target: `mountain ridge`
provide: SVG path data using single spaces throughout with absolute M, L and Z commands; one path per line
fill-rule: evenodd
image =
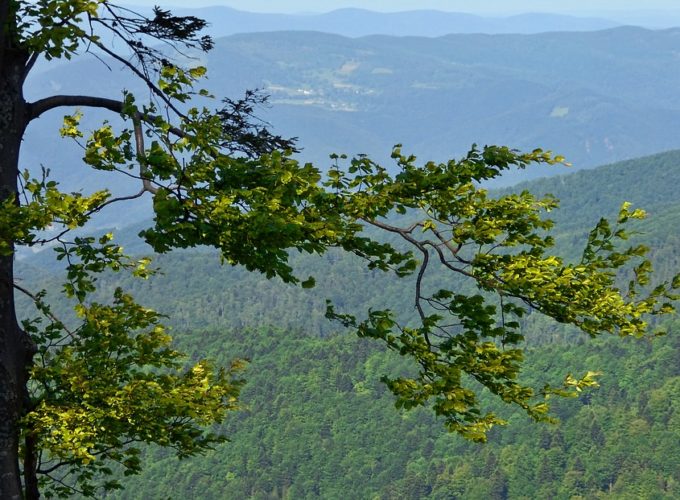
M 289 14 L 249 12 L 229 7 L 206 7 L 187 9 L 176 9 L 177 13 L 201 17 L 210 22 L 209 33 L 217 37 L 243 32 L 306 30 L 329 32 L 354 37 L 376 34 L 428 36 L 438 36 L 450 33 L 537 33 L 549 31 L 585 31 L 608 28 L 622 24 L 611 20 L 595 17 L 583 17 L 559 14 L 528 13 L 505 16 L 484 16 L 461 12 L 449 12 L 432 9 L 422 9 L 394 12 L 380 12 L 359 8 L 343 8 L 317 14 Z
M 390 169 L 390 148 L 398 142 L 422 160 L 442 161 L 463 156 L 473 143 L 505 145 L 525 151 L 540 147 L 565 156 L 576 170 L 680 147 L 680 92 L 680 67 L 676 64 L 679 29 L 657 31 L 628 27 L 595 32 L 530 35 L 448 35 L 441 38 L 372 36 L 357 39 L 322 33 L 284 32 L 234 35 L 216 40 L 216 49 L 198 63 L 207 64 L 209 80 L 204 84 L 217 95 L 238 98 L 245 89 L 259 88 L 270 95 L 271 107 L 257 110 L 258 116 L 272 124 L 276 134 L 300 138 L 298 160 L 313 163 L 323 171 L 330 166 L 330 153 L 367 154 Z M 47 159 L 39 146 L 54 142 L 64 111 L 53 111 L 31 125 L 22 152 L 22 166 L 38 172 L 41 164 L 51 169 L 67 189 L 91 189 L 102 184 L 123 195 L 137 188 L 113 175 L 91 171 L 81 164 L 82 150 L 64 139 Z M 55 92 L 119 97 L 123 88 L 142 96 L 147 90 L 133 85 L 120 71 L 104 72 L 95 57 L 42 71 L 32 77 L 26 98 L 33 101 Z M 104 117 L 93 110 L 84 109 L 83 129 L 96 126 Z M 553 175 L 554 168 L 538 168 L 522 174 L 522 178 Z M 518 172 L 512 172 L 502 180 L 506 186 L 517 181 Z M 200 102 L 217 107 L 220 102 Z

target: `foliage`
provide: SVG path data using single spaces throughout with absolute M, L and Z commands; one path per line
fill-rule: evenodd
M 588 372 L 579 380 L 568 374 L 562 387 L 544 386 L 540 392 L 544 401 L 533 402 L 535 391 L 517 381 L 524 353 L 515 347 L 523 341 L 519 320 L 530 310 L 538 311 L 561 323 L 574 325 L 592 337 L 604 332 L 641 337 L 647 334 L 649 316 L 674 313 L 673 301 L 680 297 L 672 291 L 680 285 L 678 276 L 643 294 L 639 289 L 649 284 L 650 262 L 643 257 L 649 249 L 642 245 L 621 248 L 620 242 L 629 239 L 624 226 L 630 219 L 643 219 L 646 213 L 625 203 L 620 209 L 615 228 L 603 218 L 591 232 L 580 260 L 572 265 L 546 252 L 555 242 L 547 232 L 553 224 L 540 214 L 558 206 L 553 198 L 538 199 L 528 192 L 492 198 L 476 183 L 492 179 L 513 165 L 523 168 L 530 162 L 559 162 L 540 150 L 522 156 L 506 148 L 488 147 L 481 151 L 474 149 L 462 161 L 416 166 L 414 156 L 404 157 L 398 148 L 393 153 L 400 171 L 393 179 L 384 168 L 365 158 L 354 159 L 347 174 L 339 170 L 330 171 L 328 186 L 343 195 L 347 203 L 341 208 L 356 218 L 385 231 L 397 234 L 421 255 L 415 289 L 415 306 L 420 320 L 417 326 L 400 325 L 389 310 L 371 311 L 366 321 L 358 322 L 353 316 L 336 314 L 331 304 L 328 315 L 358 330 L 359 335 L 384 341 L 389 348 L 412 358 L 419 366 L 418 376 L 384 380 L 397 398 L 397 406 L 410 408 L 431 402 L 436 413 L 445 417 L 447 428 L 474 440 L 484 441 L 489 428 L 505 422 L 491 413 L 481 414 L 474 384 L 481 385 L 506 402 L 517 404 L 536 420 L 550 420 L 546 400 L 554 395 L 575 396 L 584 388 L 596 385 L 594 373 Z M 438 269 L 473 281 L 479 293 L 461 294 L 453 285 L 427 293 L 423 282 L 431 258 L 439 265 Z M 406 215 L 410 209 L 420 211 L 422 215 L 410 224 L 394 225 L 381 219 L 395 211 Z M 617 271 L 633 259 L 638 259 L 626 288 L 617 285 Z M 490 295 L 498 297 L 497 305 L 488 300 Z
M 385 380 L 401 408 L 431 405 L 450 430 L 481 442 L 493 426 L 505 422 L 492 412 L 482 413 L 478 393 L 486 389 L 506 403 L 516 404 L 536 420 L 549 420 L 546 399 L 552 396 L 572 396 L 595 383 L 592 372 L 578 379 L 568 374 L 562 387 L 545 386 L 538 393 L 518 379 L 524 358 L 519 319 L 531 309 L 595 335 L 604 332 L 643 337 L 648 329 L 648 316 L 672 313 L 678 278 L 645 291 L 651 269 L 642 246 L 619 248 L 618 242 L 628 237 L 622 225 L 645 214 L 624 204 L 614 228 L 604 218 L 594 229 L 578 264 L 568 264 L 547 252 L 552 245 L 551 224 L 541 213 L 557 207 L 553 198 L 538 199 L 528 193 L 492 198 L 478 185 L 513 167 L 564 161 L 544 151 L 521 153 L 506 147 L 473 148 L 462 160 L 416 166 L 416 158 L 394 150 L 398 171 L 395 176 L 366 157 L 352 159 L 347 172 L 334 167 L 325 178 L 317 167 L 292 159 L 292 151 L 276 149 L 292 143 L 237 121 L 254 116 L 247 100 L 259 100 L 249 93 L 243 106 L 227 100 L 222 111 L 191 105 L 193 96 L 210 97 L 208 92 L 193 86 L 206 73 L 203 67 L 184 68 L 150 45 L 149 38 L 208 50 L 213 42 L 197 34 L 205 24 L 194 18 L 173 16 L 157 7 L 151 20 L 104 1 L 46 0 L 33 3 L 11 0 L 10 42 L 25 52 L 28 72 L 37 57 L 69 58 L 88 46 L 119 62 L 145 83 L 154 99 L 143 105 L 129 92 L 120 101 L 79 96 L 56 96 L 25 105 L 25 114 L 33 120 L 49 109 L 67 106 L 93 106 L 116 112 L 124 125 L 107 124 L 87 134 L 79 129 L 80 112 L 66 116 L 61 134 L 82 143 L 85 163 L 95 170 L 117 172 L 138 179 L 141 187 L 137 194 L 115 198 L 106 190 L 87 195 L 60 192 L 55 182 L 23 175 L 19 191 L 3 200 L 0 231 L 5 258 L 17 247 L 56 243 L 57 257 L 67 267 L 63 295 L 74 302 L 76 325 L 57 318 L 43 296 L 13 284 L 33 300 L 41 316 L 22 323 L 37 348 L 38 360 L 24 367 L 31 374 L 19 429 L 25 477 L 43 474 L 47 495 L 96 494 L 96 481 L 110 474 L 109 462 L 120 462 L 126 473 L 139 472 L 137 442 L 175 448 L 181 457 L 201 452 L 224 438 L 204 431 L 235 408 L 240 382 L 233 379 L 241 363 L 219 370 L 203 359 L 185 368 L 154 311 L 142 307 L 119 288 L 103 301 L 93 299 L 101 273 L 125 270 L 142 279 L 150 276 L 147 259 L 133 261 L 106 235 L 98 239 L 73 234 L 106 206 L 152 194 L 155 215 L 153 226 L 140 233 L 156 252 L 201 246 L 215 247 L 224 261 L 306 288 L 314 286 L 314 277 L 300 278 L 288 261 L 291 250 L 318 255 L 335 246 L 367 260 L 369 269 L 415 275 L 416 324 L 401 324 L 389 310 L 373 310 L 363 322 L 329 308 L 328 315 L 357 330 L 359 336 L 377 339 L 410 361 L 418 372 Z M 432 258 L 451 278 L 451 286 L 429 292 L 423 284 Z M 132 60 L 110 50 L 98 30 L 108 30 L 132 52 Z M 363 233 L 365 224 L 399 236 L 406 246 Z M 627 288 L 619 287 L 615 274 L 631 261 L 636 261 Z M 477 291 L 463 294 L 453 278 L 467 279 Z M 417 218 L 406 226 L 393 225 L 393 215 Z M 104 490 L 120 486 L 105 479 Z
M 216 369 L 205 359 L 187 366 L 184 356 L 170 346 L 171 339 L 156 312 L 141 306 L 120 288 L 116 288 L 109 303 L 98 303 L 89 296 L 96 291 L 97 275 L 106 270 L 127 270 L 139 280 L 154 274 L 147 268 L 148 258 L 135 261 L 124 255 L 121 247 L 112 243 L 110 234 L 99 238 L 76 238 L 74 244 L 58 248 L 58 259 L 67 261 L 63 295 L 74 300 L 77 326 L 67 326 L 54 315 L 42 292 L 32 297 L 40 315 L 24 321 L 22 326 L 38 342 L 38 359 L 31 372 L 31 410 L 23 420 L 28 453 L 38 450 L 46 455 L 38 466 L 46 496 L 68 495 L 76 491 L 87 496 L 95 494 L 94 474 L 111 474 L 110 462 L 121 463 L 126 475 L 140 472 L 138 443 L 155 443 L 175 449 L 180 457 L 194 455 L 224 440 L 225 436 L 205 431 L 206 426 L 223 421 L 227 412 L 235 409 L 241 382 L 233 377 L 244 367 L 238 359 L 225 369 Z M 104 489 L 120 488 L 120 482 L 108 479 L 103 485 Z

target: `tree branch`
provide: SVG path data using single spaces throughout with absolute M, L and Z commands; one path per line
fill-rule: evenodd
M 38 468 L 36 472 L 39 474 L 47 475 L 61 467 L 65 465 L 71 465 L 75 463 L 74 461 L 62 461 L 53 465 L 46 469 L 44 469 Z
M 40 57 L 40 53 L 36 51 L 36 52 L 32 53 L 29 59 L 24 68 L 24 71 L 22 76 L 22 80 L 25 81 L 28 75 L 32 69 L 39 58 Z
M 100 42 L 90 37 L 89 41 L 105 53 L 123 64 L 146 84 L 150 91 L 158 97 L 174 112 L 179 116 L 185 116 L 160 89 L 151 80 L 148 74 L 146 74 L 138 69 L 135 65 L 107 47 Z
M 99 97 L 78 95 L 54 95 L 29 104 L 28 120 L 31 121 L 39 117 L 44 113 L 50 110 L 60 107 L 71 107 L 80 106 L 107 109 L 113 112 L 120 113 L 123 111 L 124 103 L 119 100 Z
M 123 113 L 124 103 L 118 100 L 91 96 L 65 95 L 56 95 L 35 102 L 28 105 L 29 111 L 29 121 L 37 118 L 47 111 L 55 108 L 62 107 L 84 106 L 105 109 L 118 113 Z M 97 211 L 114 201 L 122 199 L 133 199 L 139 197 L 146 191 L 154 194 L 158 191 L 147 176 L 148 170 L 145 158 L 144 136 L 142 128 L 142 122 L 154 124 L 157 117 L 136 112 L 133 116 L 135 143 L 140 169 L 140 176 L 143 186 L 142 191 L 132 196 L 117 199 L 98 207 Z M 169 131 L 175 135 L 182 137 L 187 136 L 184 132 L 172 126 Z
M 451 253 L 455 258 L 464 244 L 460 243 L 456 246 L 452 245 L 450 240 L 444 237 L 440 232 L 433 228 L 433 232 L 435 235 L 442 243 Z
M 421 304 L 422 297 L 421 293 L 422 289 L 422 281 L 429 262 L 429 251 L 422 245 L 416 245 L 421 251 L 423 255 L 423 261 L 420 267 L 416 281 L 415 300 L 415 306 L 422 321 L 424 322 L 426 317 Z M 424 337 L 429 347 L 432 347 L 428 332 L 424 331 Z
M 147 191 L 153 194 L 157 193 L 159 189 L 152 185 L 151 181 L 148 177 L 148 168 L 146 163 L 146 159 L 144 141 L 144 137 L 140 117 L 135 117 L 134 119 L 135 141 L 138 161 L 140 168 L 140 176 L 143 186 L 143 191 Z
M 48 309 L 40 308 L 40 305 L 45 303 L 40 298 L 32 293 L 28 290 L 14 282 L 11 286 L 17 290 L 30 298 L 41 312 L 44 315 L 50 319 L 54 323 L 60 325 L 63 330 L 72 338 L 76 338 L 75 337 L 74 333 L 66 327 L 64 323 L 58 318 Z
M 110 199 L 94 208 L 84 213 L 87 218 L 99 212 L 104 208 L 115 203 L 137 199 L 144 195 L 146 191 L 154 193 L 157 192 L 157 188 L 151 186 L 151 190 L 144 187 L 138 192 L 132 195 L 123 196 Z M 38 245 L 45 245 L 54 241 L 59 241 L 63 236 L 72 231 L 73 230 L 68 227 L 56 235 L 51 237 L 33 241 L 28 246 L 30 247 Z
M 75 107 L 79 106 L 106 109 L 116 113 L 122 113 L 124 108 L 124 103 L 118 100 L 100 97 L 80 95 L 55 95 L 34 102 L 29 104 L 28 122 L 40 117 L 44 113 L 53 109 L 61 107 Z M 158 120 L 157 116 L 138 112 L 133 115 L 133 120 L 138 120 L 152 125 Z M 176 136 L 182 138 L 188 136 L 185 132 L 176 127 L 170 127 L 167 131 Z
M 415 223 L 407 228 L 401 228 L 377 221 L 364 219 L 368 223 L 375 226 L 390 232 L 397 233 L 404 239 L 419 249 L 423 256 L 423 261 L 421 265 L 416 279 L 415 302 L 415 306 L 422 321 L 425 321 L 426 316 L 421 304 L 422 296 L 422 281 L 428 265 L 430 256 L 429 252 L 425 246 L 428 242 L 421 242 L 411 236 L 411 233 L 423 223 L 419 222 Z M 428 333 L 426 331 L 424 337 L 429 347 L 432 346 Z

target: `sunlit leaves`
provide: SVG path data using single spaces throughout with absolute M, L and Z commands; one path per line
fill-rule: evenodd
M 596 383 L 593 371 L 578 380 L 569 374 L 558 388 L 547 385 L 540 391 L 522 384 L 520 374 L 524 359 L 519 319 L 529 312 L 545 314 L 558 322 L 572 324 L 592 336 L 607 332 L 625 336 L 647 336 L 652 315 L 674 313 L 678 283 L 663 283 L 649 290 L 651 268 L 645 246 L 623 246 L 628 234 L 624 226 L 629 220 L 645 218 L 644 211 L 623 204 L 615 227 L 603 218 L 591 233 L 580 263 L 566 263 L 558 256 L 548 253 L 554 242 L 548 231 L 554 226 L 544 215 L 557 207 L 557 201 L 550 196 L 540 199 L 527 192 L 492 198 L 478 183 L 495 177 L 512 166 L 523 168 L 532 162 L 555 163 L 564 161 L 538 149 L 526 155 L 503 147 L 474 148 L 464 159 L 438 164 L 430 162 L 419 167 L 414 156 L 404 156 L 398 146 L 391 155 L 399 167 L 395 176 L 366 157 L 354 158 L 345 172 L 338 167 L 330 171 L 325 185 L 340 196 L 345 214 L 402 238 L 404 248 L 411 248 L 420 258 L 414 296 L 419 322 L 401 325 L 389 310 L 371 311 L 364 322 L 328 309 L 328 316 L 356 330 L 362 336 L 378 339 L 397 352 L 412 359 L 419 375 L 384 379 L 397 398 L 397 406 L 407 408 L 429 404 L 451 430 L 477 441 L 485 440 L 488 429 L 504 422 L 493 414 L 485 414 L 479 406 L 478 392 L 482 388 L 523 409 L 537 421 L 552 421 L 546 401 L 550 396 L 570 397 Z M 451 288 L 431 293 L 426 285 L 429 272 L 450 275 Z M 627 291 L 621 289 L 621 276 L 625 271 L 632 275 Z M 459 293 L 476 288 L 482 293 Z
M 79 128 L 80 121 L 83 115 L 79 110 L 71 115 L 66 115 L 63 120 L 63 124 L 60 130 L 61 137 L 79 138 L 84 136 L 83 135 Z
M 138 472 L 140 466 L 133 443 L 153 443 L 174 448 L 180 456 L 192 455 L 224 440 L 223 436 L 204 432 L 205 427 L 224 420 L 226 412 L 236 409 L 237 397 L 241 383 L 235 377 L 244 365 L 238 360 L 228 369 L 217 369 L 205 360 L 186 366 L 180 353 L 170 347 L 171 340 L 155 311 L 142 307 L 120 289 L 116 289 L 111 304 L 79 302 L 75 309 L 82 324 L 70 330 L 60 347 L 41 350 L 41 362 L 33 368 L 31 389 L 34 406 L 23 422 L 27 430 L 53 461 L 59 461 L 69 465 L 77 480 L 78 487 L 93 495 L 93 474 L 111 474 L 106 464 L 112 460 L 123 465 L 126 474 Z M 42 339 L 54 337 L 46 328 L 44 335 L 35 325 L 30 331 Z M 85 260 L 90 263 L 98 260 L 96 256 Z M 69 493 L 56 488 L 55 494 Z
M 174 65 L 166 65 L 161 68 L 160 74 L 160 78 L 158 82 L 158 88 L 170 98 L 179 102 L 186 102 L 193 93 L 189 90 L 194 82 L 199 78 L 205 75 L 206 71 L 204 67 L 197 67 L 185 70 Z
M 117 288 L 110 302 L 99 303 L 91 299 L 98 290 L 99 278 L 106 273 L 124 271 L 139 278 L 147 278 L 154 273 L 148 258 L 130 259 L 109 233 L 96 237 L 76 236 L 70 241 L 61 237 L 71 229 L 82 226 L 110 199 L 106 190 L 88 195 L 61 192 L 45 171 L 41 179 L 34 179 L 27 173 L 21 176 L 23 204 L 17 205 L 9 199 L 0 213 L 0 229 L 7 254 L 12 250 L 11 243 L 25 245 L 44 243 L 49 240 L 56 242 L 57 259 L 65 264 L 64 297 L 75 300 L 75 318 L 65 322 L 55 316 L 44 291 L 30 295 L 39 315 L 23 322 L 24 329 L 34 340 L 38 349 L 38 360 L 31 372 L 31 405 L 23 423 L 24 431 L 44 453 L 49 462 L 68 466 L 76 488 L 86 495 L 95 496 L 97 483 L 106 489 L 119 487 L 115 481 L 98 480 L 112 472 L 108 465 L 112 461 L 122 464 L 126 474 L 139 472 L 140 465 L 134 443 L 153 443 L 174 448 L 180 456 L 192 455 L 224 440 L 224 436 L 206 433 L 205 428 L 224 420 L 226 412 L 235 409 L 240 383 L 234 376 L 244 367 L 239 360 L 226 369 L 216 368 L 203 359 L 187 367 L 180 354 L 170 346 L 170 339 L 156 312 L 138 305 L 130 296 Z M 49 474 L 41 479 L 46 495 L 68 496 L 74 491 L 62 483 L 49 481 Z M 106 134 L 107 141 L 100 141 L 101 149 L 115 150 L 121 142 L 111 134 Z M 51 227 L 56 236 L 45 233 Z M 99 157 L 112 158 L 103 151 Z
M 149 170 L 163 180 L 171 173 L 178 186 L 174 189 L 159 189 L 154 198 L 155 226 L 142 234 L 157 251 L 164 251 L 171 247 L 188 247 L 200 245 L 211 245 L 220 249 L 226 262 L 242 264 L 250 270 L 258 270 L 270 277 L 279 276 L 286 281 L 297 282 L 287 262 L 289 249 L 294 248 L 304 252 L 321 252 L 328 246 L 337 243 L 344 234 L 352 234 L 357 228 L 343 221 L 326 202 L 326 194 L 317 183 L 320 177 L 319 172 L 310 165 L 300 165 L 294 160 L 278 152 L 254 160 L 217 155 L 213 158 L 210 151 L 218 146 L 210 143 L 210 135 L 202 135 L 195 139 L 190 139 L 182 146 L 194 154 L 181 164 L 164 162 L 149 161 Z
M 17 35 L 19 43 L 33 51 L 38 51 L 43 54 L 46 59 L 63 58 L 70 59 L 82 44 L 86 34 L 81 23 L 85 15 L 96 17 L 99 7 L 104 0 L 72 0 L 68 1 L 54 0 L 39 0 L 30 2 L 22 1 L 16 2 L 19 31 Z
M 134 152 L 131 142 L 132 134 L 128 129 L 119 134 L 115 134 L 111 126 L 105 123 L 100 129 L 93 131 L 86 144 L 84 161 L 93 168 L 100 170 L 106 170 L 111 171 L 126 165 L 134 158 Z
M 60 191 L 56 182 L 48 180 L 49 171 L 43 170 L 41 179 L 32 178 L 28 172 L 24 172 L 21 177 L 23 204 L 17 205 L 14 200 L 8 199 L 3 202 L 0 212 L 0 253 L 8 254 L 13 251 L 12 244 L 29 246 L 43 242 L 46 237 L 42 232 L 54 226 L 60 228 L 73 229 L 85 225 L 93 212 L 99 209 L 110 197 L 110 193 L 106 190 L 98 191 L 88 195 L 77 192 L 67 193 Z
M 174 16 L 168 11 L 155 6 L 152 17 L 145 17 L 125 8 L 121 9 L 104 0 L 41 0 L 33 1 L 17 0 L 10 3 L 16 17 L 16 32 L 12 34 L 17 44 L 31 51 L 40 52 L 47 60 L 62 58 L 71 59 L 87 42 L 100 43 L 100 38 L 91 29 L 87 30 L 84 21 L 89 21 L 89 28 L 97 22 L 111 30 L 131 48 L 136 49 L 140 57 L 160 61 L 160 52 L 144 45 L 142 39 L 162 40 L 206 51 L 213 47 L 213 40 L 208 36 L 202 36 L 198 33 L 206 26 L 206 21 L 192 16 Z M 197 71 L 191 76 L 196 77 Z

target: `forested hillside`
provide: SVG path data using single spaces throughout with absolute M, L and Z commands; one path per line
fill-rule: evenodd
M 562 422 L 554 426 L 532 424 L 525 416 L 508 414 L 508 408 L 498 407 L 497 412 L 510 418 L 508 428 L 495 428 L 487 445 L 475 445 L 447 433 L 428 411 L 398 412 L 379 377 L 410 369 L 397 355 L 380 351 L 368 340 L 356 338 L 323 318 L 326 297 L 333 299 L 339 309 L 359 311 L 389 305 L 407 315 L 413 310 L 412 283 L 375 272 L 366 272 L 360 262 L 333 252 L 320 259 L 294 258 L 298 269 L 317 276 L 318 286 L 310 292 L 267 280 L 234 267 L 220 267 L 214 255 L 206 251 L 176 252 L 157 260 L 165 274 L 147 285 L 133 284 L 133 292 L 142 302 L 170 315 L 177 343 L 187 352 L 206 353 L 222 364 L 237 356 L 251 360 L 242 400 L 246 410 L 234 415 L 224 430 L 232 440 L 206 456 L 178 462 L 171 453 L 150 450 L 144 474 L 126 479 L 127 490 L 116 498 L 521 498 L 679 498 L 680 486 L 680 322 L 671 323 L 669 335 L 652 340 L 589 339 L 532 313 L 524 325 L 529 344 L 524 380 L 536 383 L 546 377 L 557 383 L 568 372 L 601 371 L 601 389 L 583 393 L 580 398 L 556 402 L 553 410 Z M 573 260 L 589 229 L 601 216 L 613 217 L 624 199 L 649 210 L 650 218 L 639 225 L 643 232 L 634 238 L 653 246 L 652 256 L 661 277 L 668 277 L 680 267 L 680 203 L 674 188 L 680 175 L 680 151 L 668 153 L 524 184 L 512 189 L 553 194 L 562 200 L 562 208 L 550 214 L 555 221 L 559 253 Z M 21 263 L 26 280 L 45 276 L 40 256 Z M 118 284 L 112 279 L 105 286 Z
M 366 342 L 342 335 L 323 340 L 298 333 L 263 329 L 238 332 L 199 332 L 185 347 L 200 345 L 222 360 L 243 353 L 252 359 L 248 385 L 242 397 L 249 407 L 226 426 L 231 441 L 207 456 L 184 461 L 156 453 L 148 457 L 149 467 L 143 475 L 126 479 L 127 489 L 119 498 L 370 498 L 570 498 L 574 496 L 622 498 L 677 498 L 680 493 L 680 372 L 677 365 L 679 325 L 675 325 L 672 336 L 648 344 L 612 339 L 546 346 L 530 351 L 531 369 L 526 380 L 535 380 L 545 372 L 557 378 L 569 367 L 577 371 L 597 367 L 604 372 L 601 389 L 575 400 L 560 402 L 554 410 L 563 422 L 555 426 L 531 424 L 525 417 L 510 417 L 510 427 L 496 430 L 487 445 L 473 445 L 445 432 L 427 411 L 397 412 L 378 377 L 399 364 L 398 360 L 372 349 Z

